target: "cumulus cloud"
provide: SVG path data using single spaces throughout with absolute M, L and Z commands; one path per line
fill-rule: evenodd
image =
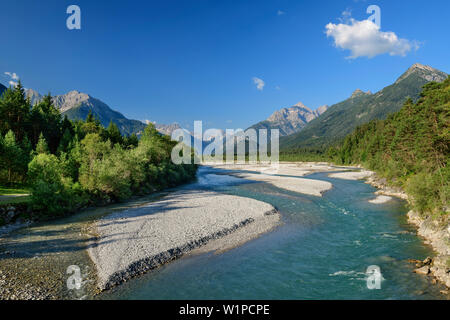
M 16 82 L 20 79 L 18 75 L 15 73 L 7 72 L 3 73 L 10 78 L 10 81 L 8 82 L 10 86 L 15 87 L 19 84 Z
M 373 22 L 368 20 L 358 21 L 354 19 L 350 19 L 349 23 L 344 23 L 336 24 L 330 23 L 326 25 L 326 35 L 333 38 L 336 47 L 346 50 L 350 50 L 351 54 L 348 58 L 353 59 L 360 57 L 367 57 L 371 58 L 381 54 L 389 53 L 391 55 L 404 56 L 413 49 L 418 49 L 418 43 L 399 38 L 394 32 L 384 32 Z
M 280 10 L 278 10 L 277 13 L 278 16 L 284 15 L 286 13 L 284 11 Z
M 253 81 L 256 86 L 257 90 L 262 91 L 263 91 L 265 84 L 265 83 L 262 79 L 255 77 L 254 76 Z

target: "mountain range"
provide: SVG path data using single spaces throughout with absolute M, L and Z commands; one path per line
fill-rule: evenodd
M 323 149 L 340 140 L 353 131 L 357 126 L 375 119 L 384 119 L 391 113 L 399 111 L 406 100 L 409 97 L 416 101 L 419 98 L 423 85 L 431 81 L 442 82 L 449 76 L 444 72 L 440 71 L 431 67 L 417 63 L 412 66 L 404 73 L 392 84 L 373 94 L 370 92 L 364 92 L 358 89 L 347 99 L 330 107 L 318 117 L 307 123 L 299 132 L 286 136 L 280 138 L 280 150 L 285 151 L 296 149 Z
M 53 104 L 61 111 L 62 115 L 67 115 L 68 118 L 72 120 L 85 120 L 90 111 L 99 119 L 103 126 L 107 127 L 112 120 L 118 127 L 122 134 L 126 135 L 137 134 L 139 135 L 144 129 L 149 122 L 145 123 L 141 121 L 129 119 L 119 112 L 112 109 L 105 103 L 98 99 L 94 98 L 87 94 L 74 90 L 66 94 L 53 97 Z M 154 123 L 157 130 L 163 134 L 170 135 L 173 130 L 180 128 L 180 126 L 176 123 L 168 125 Z M 28 89 L 25 91 L 27 99 L 28 97 L 32 105 L 36 104 L 42 99 L 42 95 L 32 89 Z
M 285 136 L 293 134 L 300 131 L 306 124 L 318 117 L 328 109 L 327 105 L 322 106 L 317 109 L 313 111 L 304 105 L 304 104 L 300 102 L 289 108 L 284 108 L 273 113 L 269 118 L 254 125 L 249 128 L 258 130 L 259 129 L 279 129 L 280 136 Z
M 282 151 L 298 149 L 323 149 L 342 139 L 360 125 L 375 119 L 384 119 L 391 113 L 399 111 L 405 101 L 409 97 L 416 101 L 420 95 L 423 85 L 431 81 L 442 82 L 448 77 L 446 73 L 425 65 L 415 63 L 392 84 L 375 93 L 365 92 L 359 89 L 355 90 L 349 98 L 330 107 L 325 105 L 313 111 L 300 102 L 293 106 L 276 111 L 269 118 L 250 127 L 256 129 L 280 129 L 280 147 Z M 128 119 L 122 114 L 112 109 L 102 101 L 87 94 L 76 91 L 72 91 L 66 94 L 53 97 L 53 102 L 58 109 L 71 120 L 85 119 L 90 111 L 97 117 L 104 126 L 108 126 L 110 121 L 116 123 L 122 133 L 128 135 L 141 133 L 147 124 L 141 121 Z M 179 124 L 174 123 L 169 125 L 155 124 L 157 130 L 164 134 L 170 135 L 173 131 L 180 128 Z M 39 93 L 31 89 L 26 89 L 26 95 L 33 105 L 43 99 Z M 0 84 L 0 94 L 7 88 Z

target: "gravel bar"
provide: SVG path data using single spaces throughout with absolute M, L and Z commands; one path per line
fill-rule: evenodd
M 159 200 L 140 207 L 114 213 L 99 220 L 94 226 L 97 233 L 97 239 L 90 244 L 88 252 L 97 269 L 98 283 L 98 290 L 106 290 L 138 275 L 146 272 L 205 245 L 209 242 L 229 235 L 241 228 L 252 224 L 252 232 L 256 235 L 268 230 L 267 221 L 277 226 L 279 219 L 273 219 L 273 215 L 279 215 L 275 208 L 267 203 L 248 198 L 223 194 L 205 190 L 182 190 L 173 193 Z M 258 227 L 260 221 L 264 221 L 265 216 L 267 220 Z

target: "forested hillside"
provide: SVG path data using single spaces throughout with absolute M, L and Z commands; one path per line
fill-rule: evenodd
M 26 97 L 20 82 L 17 87 L 7 89 L 0 97 L 0 187 L 22 186 L 31 189 L 32 209 L 43 214 L 56 215 L 90 204 L 103 203 L 118 200 L 123 200 L 134 194 L 144 194 L 168 187 L 172 187 L 192 179 L 196 173 L 196 165 L 174 165 L 171 160 L 171 151 L 176 142 L 171 141 L 170 137 L 161 135 L 151 123 L 146 127 L 139 140 L 136 135 L 122 136 L 118 127 L 112 121 L 106 129 L 91 113 L 85 121 L 72 121 L 62 117 L 59 110 L 54 106 L 50 95 L 45 96 L 40 102 L 32 106 Z
M 297 153 L 303 153 L 309 150 L 316 151 L 314 150 L 324 151 L 330 146 L 341 141 L 346 135 L 350 133 L 358 126 L 375 119 L 384 119 L 391 113 L 399 111 L 407 97 L 411 97 L 415 101 L 419 96 L 423 86 L 431 81 L 441 82 L 447 78 L 447 74 L 431 67 L 419 64 L 415 64 L 399 77 L 395 83 L 373 94 L 360 92 L 358 94 L 354 94 L 348 99 L 332 106 L 318 118 L 313 120 L 306 125 L 300 132 L 280 139 L 280 150 L 284 153 L 290 154 Z
M 449 151 L 450 141 L 450 77 L 442 83 L 433 82 L 425 85 L 420 97 L 415 104 L 410 98 L 404 104 L 400 111 L 391 115 L 385 120 L 374 120 L 357 128 L 353 133 L 347 136 L 341 146 L 329 149 L 329 154 L 336 162 L 344 164 L 362 164 L 366 167 L 375 171 L 393 183 L 404 188 L 414 199 L 413 205 L 419 212 L 432 212 L 436 214 L 448 214 L 449 210 L 448 203 L 450 196 L 450 171 L 448 167 L 450 159 Z

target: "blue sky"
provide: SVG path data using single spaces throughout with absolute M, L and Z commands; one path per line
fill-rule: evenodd
M 245 128 L 268 117 L 275 110 L 292 105 L 300 101 L 312 109 L 324 104 L 331 104 L 344 100 L 357 88 L 374 92 L 391 83 L 416 61 L 449 72 L 449 19 L 450 1 L 376 1 L 350 0 L 346 1 L 256 0 L 113 1 L 55 0 L 34 1 L 16 0 L 2 2 L 0 14 L 0 27 L 3 31 L 0 43 L 0 83 L 7 84 L 10 79 L 3 72 L 17 73 L 25 87 L 44 93 L 61 94 L 76 89 L 100 99 L 130 118 L 142 120 L 147 119 L 161 123 L 177 122 L 190 130 L 194 120 L 203 120 L 208 127 L 227 128 Z M 366 10 L 369 5 L 378 5 L 381 10 L 381 32 L 392 32 L 412 46 L 404 52 L 398 48 L 370 58 L 365 56 L 349 59 L 358 43 L 347 43 L 338 48 L 333 41 L 346 38 L 345 30 L 338 29 L 339 24 L 351 25 L 350 17 L 361 22 L 369 17 Z M 66 7 L 76 3 L 81 9 L 81 30 L 67 30 L 66 25 Z M 327 37 L 326 26 L 330 23 L 334 24 L 333 34 Z M 264 80 L 264 86 L 258 90 L 253 78 Z

